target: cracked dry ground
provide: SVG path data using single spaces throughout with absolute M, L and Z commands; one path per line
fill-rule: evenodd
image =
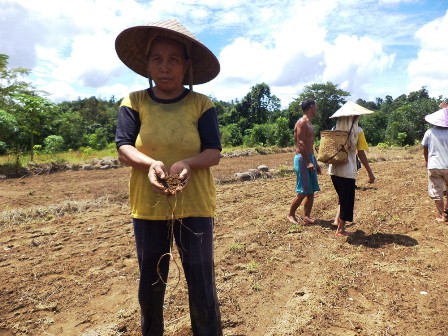
M 368 184 L 364 168 L 360 172 L 355 208 L 355 223 L 348 229 L 358 231 L 354 237 L 336 239 L 331 225 L 336 207 L 336 196 L 325 167 L 320 177 L 321 191 L 316 197 L 313 214 L 322 224 L 304 228 L 291 225 L 285 218 L 294 193 L 295 176 L 287 172 L 292 164 L 292 153 L 285 153 L 222 159 L 220 165 L 213 168 L 217 184 L 218 203 L 215 230 L 215 261 L 224 335 L 368 335 L 413 335 L 440 336 L 448 334 L 448 312 L 447 277 L 448 225 L 435 222 L 435 207 L 426 194 L 426 173 L 422 156 L 418 150 L 382 151 L 374 149 L 368 154 L 378 181 L 373 185 Z M 0 335 L 138 335 L 139 319 L 137 296 L 138 272 L 127 195 L 128 167 L 109 171 L 66 172 L 29 178 L 0 181 Z M 187 295 L 183 276 L 172 261 L 165 305 L 166 335 L 190 335 Z M 261 165 L 283 169 L 287 174 L 246 182 L 228 182 L 234 174 Z

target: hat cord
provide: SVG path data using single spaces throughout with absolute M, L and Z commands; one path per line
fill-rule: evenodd
M 192 45 L 191 43 L 187 43 L 187 50 L 189 61 L 189 87 L 190 91 L 193 91 L 193 66 L 191 52 Z
M 146 64 L 148 75 L 149 85 L 152 90 L 153 88 L 153 81 L 149 70 L 148 63 L 148 59 L 150 50 L 152 43 L 156 36 L 153 36 L 148 39 L 146 49 L 145 55 L 145 59 L 147 66 Z

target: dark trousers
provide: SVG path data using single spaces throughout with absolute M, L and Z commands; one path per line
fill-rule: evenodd
M 338 195 L 340 208 L 340 219 L 345 220 L 343 221 L 353 222 L 353 217 L 355 197 L 355 191 L 356 187 L 355 183 L 356 181 L 355 179 L 347 178 L 331 175 L 331 179 L 334 187 Z
M 193 335 L 210 336 L 222 336 L 219 306 L 216 291 L 213 254 L 213 218 L 194 217 L 175 221 L 173 225 L 170 221 L 154 221 L 138 219 L 133 219 L 138 261 L 140 270 L 140 279 L 138 296 L 141 309 L 142 336 L 162 336 L 164 331 L 163 312 L 163 307 L 170 257 L 165 255 L 161 260 L 162 256 L 170 251 L 171 225 L 174 230 L 174 238 L 180 254 L 188 289 L 190 315 Z M 163 282 L 159 279 L 159 275 L 163 278 Z M 159 273 L 157 268 L 159 264 Z

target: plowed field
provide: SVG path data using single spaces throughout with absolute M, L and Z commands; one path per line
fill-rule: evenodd
M 448 224 L 435 222 L 435 206 L 427 196 L 426 173 L 422 154 L 418 148 L 409 150 L 372 150 L 368 155 L 377 179 L 374 185 L 368 184 L 365 169 L 360 170 L 357 186 L 354 223 L 347 228 L 357 234 L 348 238 L 336 238 L 331 224 L 337 207 L 336 196 L 325 166 L 319 180 L 322 191 L 317 194 L 312 215 L 321 221 L 319 225 L 303 227 L 290 224 L 285 218 L 294 195 L 295 176 L 287 170 L 292 168 L 292 153 L 225 158 L 213 170 L 217 183 L 218 202 L 215 229 L 215 264 L 224 335 L 242 336 L 277 335 L 376 336 L 403 335 L 448 336 Z M 0 335 L 85 335 L 138 335 L 140 318 L 137 297 L 138 272 L 127 193 L 129 167 L 103 171 L 71 171 L 19 179 L 8 179 L 0 182 Z M 166 335 L 190 335 L 187 294 L 183 276 L 172 261 L 165 305 Z M 232 181 L 235 174 L 262 164 L 285 173 L 245 182 Z

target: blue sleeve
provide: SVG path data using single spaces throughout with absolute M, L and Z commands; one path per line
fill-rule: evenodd
M 212 107 L 202 114 L 198 122 L 198 129 L 201 141 L 201 150 L 210 149 L 217 149 L 222 150 L 220 139 L 219 127 L 218 122 L 217 113 L 216 108 Z
M 118 113 L 117 125 L 116 132 L 115 141 L 117 149 L 124 145 L 128 145 L 135 146 L 136 139 L 139 133 L 141 124 L 138 112 L 126 106 L 121 106 Z

